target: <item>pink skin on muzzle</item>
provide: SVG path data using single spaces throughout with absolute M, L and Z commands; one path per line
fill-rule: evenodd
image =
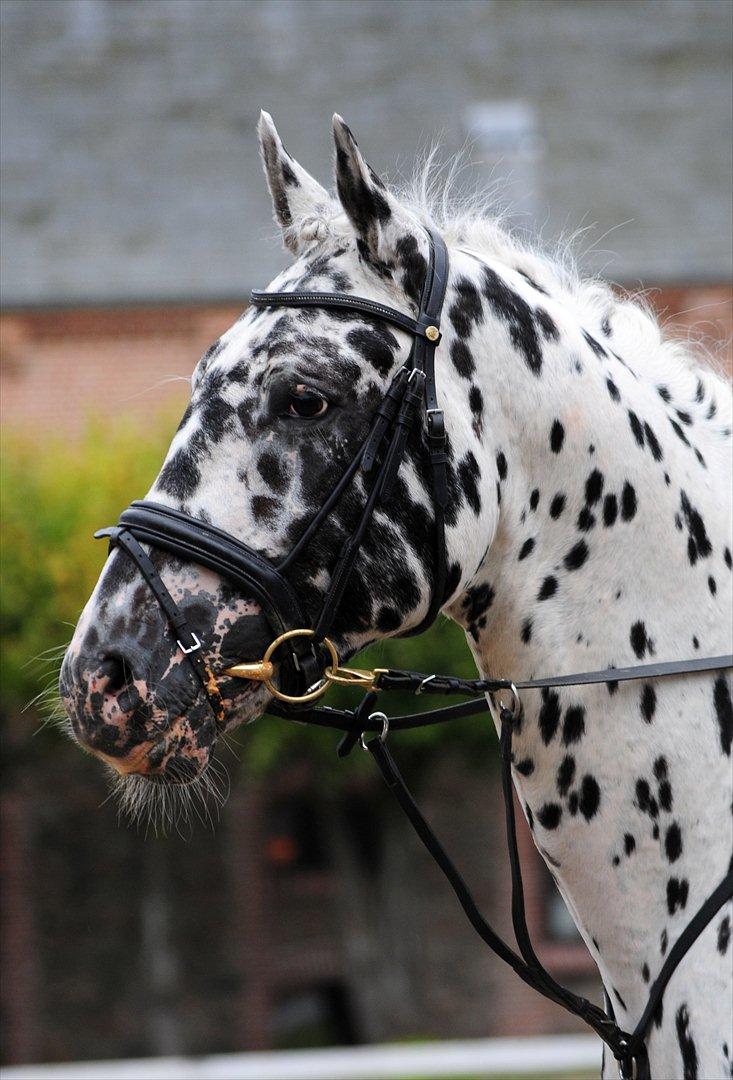
M 204 645 L 207 662 L 214 673 L 225 705 L 225 725 L 217 724 L 211 706 L 147 585 L 122 561 L 124 553 L 113 552 L 81 616 L 63 662 L 59 687 L 77 742 L 122 775 L 139 774 L 160 782 L 181 783 L 197 778 L 206 768 L 220 733 L 261 715 L 269 695 L 262 685 L 221 675 L 224 669 L 239 661 L 259 658 L 271 634 L 257 602 L 236 596 L 215 574 L 202 567 L 177 564 L 163 555 L 154 555 L 162 578 Z

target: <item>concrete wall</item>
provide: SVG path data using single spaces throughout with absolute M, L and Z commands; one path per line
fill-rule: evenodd
M 595 237 L 615 229 L 585 261 L 592 271 L 607 265 L 614 279 L 664 282 L 726 279 L 730 262 L 730 4 L 725 0 L 463 0 L 269 0 L 3 0 L 3 296 L 8 303 L 26 304 L 120 300 L 240 297 L 282 265 L 256 151 L 254 129 L 260 106 L 272 111 L 290 150 L 325 180 L 330 172 L 329 116 L 336 109 L 348 119 L 373 166 L 388 173 L 410 168 L 416 152 L 439 135 L 449 155 L 461 148 L 470 125 L 466 113 L 476 104 L 519 102 L 528 128 L 517 149 L 494 132 L 478 142 L 468 180 L 514 172 L 508 194 L 530 208 L 548 235 L 595 221 Z

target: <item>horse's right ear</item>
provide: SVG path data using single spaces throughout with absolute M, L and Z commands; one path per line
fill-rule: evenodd
M 257 127 L 264 170 L 273 202 L 275 220 L 282 227 L 284 243 L 292 253 L 298 254 L 303 242 L 314 238 L 313 230 L 302 236 L 301 227 L 305 219 L 324 216 L 333 203 L 330 195 L 286 150 L 280 138 L 270 115 L 262 110 Z

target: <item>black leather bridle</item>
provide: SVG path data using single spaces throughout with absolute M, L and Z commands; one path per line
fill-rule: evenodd
M 341 667 L 328 634 L 338 612 L 374 510 L 389 504 L 411 433 L 422 425 L 422 446 L 429 460 L 434 518 L 435 567 L 428 610 L 420 624 L 406 633 L 419 634 L 432 624 L 447 598 L 445 515 L 448 496 L 445 423 L 436 395 L 435 357 L 449 266 L 447 250 L 440 234 L 426 227 L 430 258 L 416 318 L 360 296 L 313 292 L 252 292 L 251 302 L 258 307 L 311 307 L 342 310 L 384 321 L 413 336 L 409 358 L 394 377 L 374 415 L 365 441 L 318 512 L 285 557 L 276 564 L 234 537 L 197 518 L 153 501 L 136 501 L 121 515 L 118 525 L 95 533 L 126 552 L 151 588 L 210 703 L 219 724 L 224 722 L 224 707 L 216 676 L 205 659 L 203 643 L 191 629 L 142 545 L 149 545 L 213 570 L 247 596 L 258 600 L 275 636 L 261 660 L 243 662 L 225 670 L 227 676 L 264 682 L 277 700 L 268 706 L 268 713 L 343 731 L 337 754 L 344 758 L 358 741 L 369 751 L 418 835 L 444 873 L 478 935 L 531 987 L 585 1021 L 615 1054 L 622 1077 L 644 1080 L 650 1076 L 645 1040 L 651 1019 L 679 962 L 722 905 L 733 896 L 733 867 L 704 903 L 671 948 L 652 987 L 644 1013 L 632 1034 L 620 1029 L 606 997 L 607 1012 L 557 983 L 539 962 L 527 928 L 512 795 L 512 738 L 523 717 L 519 691 L 678 676 L 733 668 L 733 656 L 699 658 L 522 681 L 456 678 L 390 669 L 367 671 Z M 512 881 L 512 918 L 520 956 L 496 934 L 479 912 L 465 882 L 418 809 L 385 743 L 388 731 L 404 730 L 470 715 L 495 709 L 500 729 L 501 770 Z M 336 560 L 319 614 L 310 627 L 287 574 L 361 470 L 368 491 L 360 519 Z M 420 713 L 389 718 L 374 710 L 379 690 L 465 695 L 479 699 Z M 364 697 L 354 710 L 311 706 L 333 682 L 364 688 Z M 275 685 L 273 655 L 282 648 Z

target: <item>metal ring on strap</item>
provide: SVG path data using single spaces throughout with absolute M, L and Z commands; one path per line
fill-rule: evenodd
M 382 729 L 377 737 L 380 743 L 384 744 L 389 732 L 389 720 L 385 713 L 380 711 L 377 711 L 370 714 L 368 718 L 370 722 L 377 719 L 382 720 Z M 365 734 L 364 731 L 360 737 L 361 748 L 368 751 L 368 747 L 365 741 Z
M 500 723 L 500 716 L 497 717 L 496 712 L 497 706 L 500 714 L 504 708 L 510 708 L 512 721 L 516 721 L 520 714 L 522 708 L 518 690 L 513 681 L 506 686 L 497 691 L 487 693 L 487 697 L 491 714 L 496 723 Z M 507 690 L 511 693 L 513 698 L 511 706 L 506 706 L 501 699 L 501 695 Z
M 316 700 L 325 694 L 329 686 L 329 680 L 325 678 L 314 688 L 302 695 L 289 695 L 282 692 L 268 678 L 261 681 L 277 700 L 292 704 L 305 703 Z M 266 664 L 270 662 L 273 654 L 281 644 L 294 637 L 315 637 L 315 632 L 311 629 L 292 629 L 282 634 L 271 642 L 264 654 L 262 662 Z M 323 643 L 328 651 L 334 668 L 338 667 L 339 658 L 334 645 L 328 638 L 323 638 Z

